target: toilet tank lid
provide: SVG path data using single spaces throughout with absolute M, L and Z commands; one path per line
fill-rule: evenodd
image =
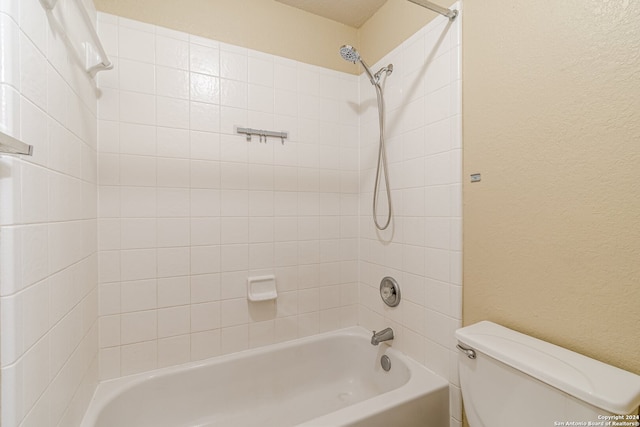
M 569 350 L 515 331 L 488 321 L 484 321 L 459 329 L 454 333 L 460 343 L 510 366 L 591 405 L 614 414 L 628 414 L 636 410 L 640 404 L 640 376 L 593 359 Z

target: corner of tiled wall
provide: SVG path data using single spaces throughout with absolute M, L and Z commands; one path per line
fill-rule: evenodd
M 446 18 L 437 18 L 400 45 L 374 66 L 374 70 L 390 63 L 394 63 L 394 72 L 385 80 L 384 89 L 387 114 L 386 127 L 386 141 L 392 204 L 394 218 L 388 230 L 376 231 L 372 218 L 372 200 L 378 149 L 378 123 L 375 92 L 366 76 L 360 78 L 361 104 L 372 108 L 365 109 L 361 118 L 361 142 L 360 169 L 362 189 L 360 193 L 360 292 L 359 323 L 369 329 L 378 330 L 391 326 L 396 334 L 394 345 L 450 382 L 450 410 L 452 427 L 460 426 L 462 418 L 461 397 L 457 372 L 457 356 L 453 333 L 461 324 L 462 291 L 461 274 L 462 232 L 461 213 L 461 129 L 460 18 L 451 23 Z M 400 284 L 403 300 L 398 307 L 392 308 L 385 306 L 379 295 L 379 283 L 384 276 L 393 276 Z M 379 218 L 384 219 L 388 208 L 383 186 L 380 195 Z

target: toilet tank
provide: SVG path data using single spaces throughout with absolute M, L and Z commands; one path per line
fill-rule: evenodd
M 459 372 L 465 411 L 470 427 L 505 427 L 582 426 L 614 426 L 639 426 L 637 416 L 628 414 L 637 414 L 640 403 L 640 376 L 603 363 L 563 348 L 517 332 L 488 321 L 484 321 L 458 330 L 455 334 L 461 349 L 459 356 Z

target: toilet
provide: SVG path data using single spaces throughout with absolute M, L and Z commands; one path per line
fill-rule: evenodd
M 470 427 L 505 427 L 588 426 L 639 425 L 637 416 L 628 414 L 637 414 L 640 403 L 640 376 L 603 363 L 566 349 L 517 332 L 488 321 L 483 321 L 457 330 L 455 334 L 460 352 L 458 365 L 464 408 Z

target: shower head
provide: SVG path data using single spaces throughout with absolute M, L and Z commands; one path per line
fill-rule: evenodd
M 378 79 L 376 79 L 369 68 L 367 64 L 363 61 L 358 52 L 353 46 L 347 45 L 343 45 L 340 49 L 340 54 L 344 60 L 354 63 L 354 64 L 358 61 L 361 63 L 370 80 L 373 85 L 378 85 Z
M 340 54 L 344 60 L 351 62 L 355 64 L 356 62 L 361 60 L 360 56 L 358 52 L 353 46 L 347 45 L 343 45 L 340 49 Z

